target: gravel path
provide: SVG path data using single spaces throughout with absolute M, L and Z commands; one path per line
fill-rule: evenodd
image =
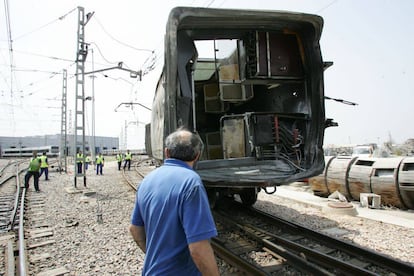
M 135 198 L 135 193 L 122 182 L 121 174 L 116 167 L 116 162 L 106 162 L 104 169 L 104 176 L 98 176 L 90 169 L 87 174 L 87 188 L 83 188 L 83 178 L 78 178 L 78 189 L 74 189 L 74 183 L 73 174 L 60 175 L 56 172 L 51 172 L 51 180 L 47 182 L 40 179 L 40 189 L 48 196 L 47 207 L 50 211 L 48 216 L 55 229 L 55 237 L 57 241 L 53 254 L 60 266 L 64 266 L 72 272 L 68 275 L 140 275 L 144 256 L 133 241 L 128 231 L 129 221 Z M 288 200 L 274 195 L 267 195 L 261 191 L 256 207 L 283 216 L 287 219 L 317 229 L 338 228 L 346 230 L 340 237 L 408 262 L 414 262 L 414 230 L 351 216 L 326 215 L 318 208 Z M 224 264 L 220 263 L 220 269 L 223 275 L 229 275 L 234 274 Z M 85 192 L 96 193 L 85 197 Z
M 135 198 L 135 193 L 122 182 L 121 172 L 117 171 L 116 162 L 106 162 L 102 176 L 97 176 L 91 169 L 87 173 L 87 188 L 83 188 L 83 178 L 78 178 L 78 193 L 72 193 L 74 185 L 73 174 L 65 175 L 52 174 L 51 181 L 40 183 L 42 192 L 47 193 L 49 199 L 47 204 L 50 209 L 49 218 L 55 228 L 55 237 L 57 241 L 54 256 L 59 262 L 71 271 L 70 275 L 140 275 L 144 256 L 133 241 L 128 230 L 130 216 Z M 90 196 L 85 196 L 83 192 L 97 192 Z

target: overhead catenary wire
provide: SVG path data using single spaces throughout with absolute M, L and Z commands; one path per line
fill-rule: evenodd
M 112 64 L 117 64 L 120 62 L 118 61 L 109 61 L 103 54 L 100 48 L 97 43 L 93 42 L 90 42 L 90 44 L 95 46 L 95 47 L 98 51 L 98 52 L 103 60 L 108 63 L 114 65 Z
M 316 13 L 320 13 L 327 9 L 332 5 L 338 1 L 339 0 L 334 0 L 332 1 L 320 9 L 316 11 Z
M 8 0 L 4 0 L 5 14 L 6 25 L 7 31 L 7 36 L 9 49 L 10 71 L 10 77 L 11 75 L 9 87 L 10 89 L 10 98 L 12 105 L 13 103 L 13 78 L 14 74 L 13 69 L 14 62 L 13 55 L 13 44 L 11 28 L 11 22 L 10 15 L 9 4 Z M 15 130 L 15 119 L 14 110 L 12 106 L 10 110 L 11 122 L 11 127 L 13 134 Z
M 102 29 L 104 32 L 106 34 L 113 40 L 120 44 L 124 46 L 132 49 L 138 51 L 144 51 L 153 53 L 154 51 L 154 50 L 142 48 L 138 48 L 130 45 L 117 39 L 113 36 L 104 28 L 102 24 L 97 17 L 98 16 L 94 16 L 95 20 Z
M 22 35 L 18 36 L 13 40 L 11 26 L 11 20 L 10 13 L 9 4 L 8 0 L 4 0 L 5 12 L 5 16 L 7 29 L 7 33 L 9 49 L 9 56 L 10 62 L 9 60 L 10 72 L 10 78 L 8 82 L 5 76 L 3 78 L 10 90 L 10 99 L 13 104 L 14 90 L 19 91 L 23 90 L 18 87 L 18 79 L 15 73 L 20 69 L 17 69 L 14 63 L 14 55 L 15 51 L 13 48 L 13 41 L 19 40 L 21 38 L 29 35 L 33 33 L 50 25 L 59 20 L 62 20 L 68 15 L 76 9 L 73 9 L 62 16 L 52 21 L 26 33 Z M 11 108 L 11 114 L 14 118 L 14 110 L 15 109 Z M 58 59 L 60 58 L 50 57 L 49 58 Z M 13 80 L 15 80 L 16 85 L 15 86 Z M 14 119 L 12 120 L 14 123 Z
M 8 44 L 10 68 L 11 72 L 12 73 L 14 61 L 13 60 L 13 44 L 11 28 L 11 23 L 9 5 L 8 0 L 4 0 L 5 14 L 6 25 L 7 31 L 7 36 Z
M 54 23 L 59 21 L 59 20 L 61 21 L 67 17 L 70 14 L 76 10 L 78 9 L 76 8 L 73 9 L 61 16 L 45 24 L 30 31 L 19 36 L 18 36 L 14 39 L 15 41 L 32 34 Z
M 17 51 L 13 49 L 11 30 L 10 16 L 8 10 L 8 4 L 6 0 L 5 3 L 7 14 L 6 18 L 8 22 L 6 26 L 9 26 L 8 31 L 10 59 L 10 77 L 9 82 L 6 77 L 2 74 L 4 81 L 10 90 L 10 112 L 7 112 L 12 115 L 11 123 L 14 134 L 15 126 L 15 118 L 14 111 L 16 96 L 18 96 L 17 100 L 19 101 L 26 96 L 32 95 L 40 90 L 30 92 L 24 91 L 27 93 L 23 94 L 23 91 L 28 88 L 23 89 L 17 88 L 20 86 L 14 85 L 13 80 L 14 79 L 16 84 L 19 82 L 16 76 L 16 72 L 28 72 L 47 73 L 51 75 L 47 79 L 52 79 L 55 75 L 60 74 L 60 72 L 50 71 L 44 71 L 36 69 L 28 69 L 18 68 L 14 63 L 14 53 L 23 53 L 29 55 L 39 56 L 55 60 L 61 60 L 69 62 L 74 63 L 74 61 L 69 59 L 65 59 L 51 56 L 47 56 L 38 54 L 21 51 Z M 33 33 L 38 30 L 50 25 L 58 20 L 62 20 L 64 18 L 74 10 L 74 9 L 64 15 L 53 21 L 27 33 L 16 38 L 16 40 L 25 36 Z M 26 87 L 34 87 L 38 82 L 31 81 Z M 15 91 L 19 92 L 19 95 L 16 95 Z M 48 108 L 47 106 L 44 108 Z
M 37 53 L 30 52 L 19 50 L 14 50 L 14 53 L 18 53 L 28 55 L 34 56 L 41 57 L 54 60 L 57 60 L 70 62 L 74 62 L 74 59 L 71 59 L 60 57 L 51 56 L 39 54 Z

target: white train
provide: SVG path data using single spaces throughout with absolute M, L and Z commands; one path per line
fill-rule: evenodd
M 59 147 L 57 146 L 43 146 L 39 147 L 34 147 L 14 148 L 7 148 L 2 150 L 1 153 L 1 157 L 28 157 L 32 156 L 33 151 L 37 151 L 38 155 L 42 155 L 44 151 L 45 153 L 46 151 L 46 155 L 50 157 L 55 157 L 59 155 Z

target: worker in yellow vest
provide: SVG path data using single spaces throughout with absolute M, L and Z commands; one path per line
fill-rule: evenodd
M 43 152 L 42 156 L 39 157 L 41 162 L 40 167 L 40 173 L 39 178 L 41 177 L 44 172 L 45 174 L 45 180 L 47 181 L 49 180 L 48 175 L 48 166 L 49 168 L 46 152 Z
M 27 190 L 29 187 L 29 181 L 32 175 L 34 178 L 34 187 L 36 191 L 36 192 L 40 192 L 39 185 L 39 173 L 41 162 L 40 158 L 37 155 L 37 151 L 33 151 L 32 156 L 32 158 L 30 160 L 29 167 L 24 179 L 24 186 Z
M 128 165 L 128 170 L 130 170 L 131 163 L 132 157 L 132 152 L 131 154 L 129 150 L 127 150 L 127 153 L 125 155 L 125 160 L 123 168 L 124 171 L 127 165 Z
M 79 151 L 76 156 L 77 172 L 78 174 L 82 174 L 82 170 L 83 160 L 83 157 L 84 159 L 82 151 Z
M 122 160 L 123 160 L 123 156 L 121 152 L 119 152 L 116 157 L 118 165 L 118 170 L 122 169 L 121 168 Z
M 88 170 L 88 167 L 91 162 L 91 159 L 89 155 L 87 155 L 85 159 L 85 171 Z
M 96 175 L 100 174 L 100 175 L 104 174 L 102 172 L 102 170 L 104 166 L 104 158 L 100 152 L 99 154 L 96 158 L 96 163 L 95 161 L 96 167 Z

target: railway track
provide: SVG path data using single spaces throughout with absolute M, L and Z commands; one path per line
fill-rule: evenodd
M 397 260 L 377 252 L 360 247 L 354 244 L 345 242 L 307 228 L 251 208 L 247 208 L 238 202 L 225 202 L 225 208 L 220 210 L 213 210 L 219 233 L 219 237 L 213 240 L 213 245 L 219 256 L 248 274 L 265 275 L 292 273 L 320 275 L 414 275 L 414 266 Z
M 122 170 L 123 178 L 125 181 L 127 185 L 129 185 L 132 189 L 136 191 L 137 186 L 142 180 L 145 176 L 147 174 L 153 170 L 154 170 L 156 166 L 158 166 L 157 162 L 154 159 L 150 158 L 143 158 L 130 165 L 133 169 L 132 171 L 124 170 Z
M 45 204 L 46 198 L 44 194 L 34 192 L 33 187 L 28 189 L 23 188 L 23 181 L 22 174 L 26 171 L 27 165 L 21 161 L 2 164 L 2 176 L 0 186 L 0 275 L 37 275 L 41 276 L 50 275 L 62 275 L 69 272 L 63 267 L 59 267 L 55 264 L 52 254 L 48 253 L 52 249 L 55 242 L 53 238 L 54 233 L 53 226 L 48 224 L 46 216 Z
M 19 175 L 18 162 L 8 162 L 2 165 L 1 171 L 0 194 L 0 238 L 1 258 L 0 275 L 14 275 L 15 271 L 15 266 L 14 249 L 16 245 L 17 237 L 17 233 L 14 228 L 19 218 L 19 207 L 18 205 L 22 195 L 22 192 L 19 188 Z
M 336 239 L 330 236 L 293 223 L 252 208 L 248 208 L 238 202 L 229 200 L 224 202 L 221 208 L 216 208 L 213 212 L 219 233 L 218 237 L 212 240 L 212 244 L 217 256 L 242 273 L 248 275 L 379 275 L 414 275 L 414 266 L 371 250 L 366 249 L 354 244 Z M 127 182 L 135 189 L 137 185 L 147 173 L 155 168 L 150 166 L 152 160 L 142 160 L 134 164 L 135 174 L 127 173 L 123 174 L 128 178 Z

